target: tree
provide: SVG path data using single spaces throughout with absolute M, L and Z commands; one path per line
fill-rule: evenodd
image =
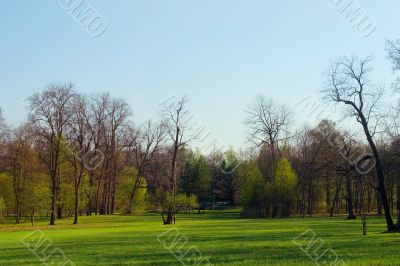
M 137 181 L 139 177 L 137 169 L 132 167 L 125 167 L 121 174 L 120 181 L 118 185 L 118 202 L 121 210 L 126 213 L 130 214 L 135 211 L 140 211 L 147 210 L 147 185 L 145 177 L 140 179 L 142 180 Z M 136 184 L 137 187 L 134 195 L 132 199 L 132 189 Z
M 175 99 L 165 104 L 162 108 L 161 113 L 166 126 L 167 134 L 172 145 L 170 152 L 171 156 L 170 165 L 170 170 L 168 173 L 168 177 L 170 181 L 170 193 L 172 196 L 172 204 L 170 205 L 171 209 L 168 210 L 168 214 L 167 219 L 163 219 L 164 224 L 172 224 L 173 216 L 175 212 L 175 198 L 177 194 L 177 168 L 178 154 L 187 144 L 191 140 L 185 136 L 188 132 L 189 128 L 188 112 L 186 108 L 187 102 L 186 96 L 181 98 Z
M 107 114 L 103 125 L 104 129 L 103 147 L 102 151 L 104 155 L 103 165 L 104 169 L 104 177 L 102 201 L 100 207 L 100 214 L 114 214 L 117 180 L 118 175 L 123 169 L 121 163 L 122 151 L 124 148 L 123 142 L 129 122 L 132 112 L 128 104 L 122 99 L 115 99 L 108 97 L 109 99 L 105 106 Z
M 30 120 L 35 129 L 38 140 L 37 146 L 41 148 L 39 154 L 41 159 L 47 168 L 51 182 L 52 197 L 51 198 L 51 210 L 50 225 L 55 225 L 58 185 L 59 185 L 58 172 L 60 162 L 61 140 L 65 132 L 72 115 L 72 112 L 70 103 L 75 95 L 72 84 L 50 84 L 43 92 L 35 94 L 29 98 L 30 106 Z
M 392 64 L 392 68 L 395 72 L 400 70 L 400 39 L 396 40 L 387 40 L 386 43 L 386 50 L 388 54 L 388 58 L 391 62 Z M 398 77 L 397 80 L 397 88 L 399 84 L 400 86 L 400 77 Z
M 375 163 L 375 167 L 378 183 L 378 189 L 384 210 L 388 232 L 395 231 L 395 227 L 391 215 L 385 185 L 385 178 L 380 157 L 374 138 L 380 124 L 381 115 L 379 112 L 379 103 L 383 94 L 383 90 L 374 87 L 370 84 L 368 75 L 371 71 L 370 65 L 371 58 L 345 57 L 334 62 L 328 72 L 325 87 L 322 91 L 324 98 L 335 103 L 345 105 L 348 111 L 347 116 L 354 118 L 361 126 L 372 153 L 372 157 Z M 371 159 L 370 155 L 365 155 L 363 162 Z
M 270 194 L 268 193 L 268 189 L 267 185 L 259 168 L 254 164 L 252 164 L 250 169 L 245 177 L 245 181 L 241 193 L 241 203 L 244 208 L 244 214 L 250 216 L 266 217 L 270 214 L 269 208 Z
M 93 136 L 90 131 L 88 123 L 87 101 L 85 97 L 81 95 L 76 95 L 71 102 L 72 114 L 69 123 L 68 131 L 66 133 L 66 141 L 64 151 L 65 156 L 73 168 L 74 192 L 74 224 L 78 224 L 79 208 L 79 201 L 80 203 L 79 194 L 83 177 L 87 169 L 92 165 L 87 165 L 88 161 L 88 156 L 90 156 L 91 149 L 93 142 Z
M 211 171 L 208 165 L 204 156 L 198 152 L 190 151 L 186 162 L 184 172 L 181 178 L 181 188 L 187 196 L 194 194 L 201 203 L 201 207 L 204 211 L 206 203 L 208 199 L 211 185 Z
M 6 145 L 6 149 L 7 167 L 13 181 L 13 189 L 15 200 L 15 204 L 16 224 L 19 224 L 22 210 L 23 203 L 27 201 L 28 193 L 27 195 L 28 188 L 31 184 L 34 177 L 34 173 L 37 172 L 37 158 L 36 153 L 33 149 L 33 144 L 34 140 L 32 136 L 32 132 L 28 125 L 23 125 L 14 130 L 12 135 Z
M 2 149 L 8 133 L 9 129 L 3 116 L 2 110 L 0 107 L 0 148 Z
M 297 183 L 297 175 L 293 169 L 288 159 L 282 156 L 278 161 L 277 165 L 275 182 L 276 184 L 276 190 L 278 194 L 279 202 L 283 205 L 281 209 L 281 216 L 289 216 L 292 204 L 295 202 L 296 198 L 295 194 Z
M 128 152 L 133 158 L 133 164 L 137 170 L 137 174 L 131 190 L 129 199 L 129 203 L 127 207 L 127 213 L 131 213 L 133 206 L 133 201 L 135 197 L 137 191 L 142 185 L 145 173 L 148 172 L 148 167 L 158 152 L 160 152 L 163 147 L 163 144 L 165 136 L 165 127 L 163 123 L 158 124 L 148 121 L 137 129 L 131 128 L 127 145 L 132 152 Z
M 93 212 L 97 215 L 99 208 L 101 182 L 105 173 L 106 162 L 104 159 L 104 142 L 106 126 L 106 120 L 108 116 L 107 107 L 110 100 L 110 95 L 106 93 L 94 94 L 87 98 L 88 106 L 88 126 L 90 133 L 89 133 L 93 138 L 93 152 L 91 152 L 91 159 L 101 158 L 101 160 L 98 167 L 92 167 L 88 169 L 89 179 L 89 184 L 87 213 L 89 216 Z
M 292 112 L 284 105 L 277 104 L 271 99 L 268 100 L 262 96 L 258 96 L 254 104 L 253 103 L 247 111 L 247 119 L 245 122 L 249 128 L 251 141 L 261 148 L 260 155 L 264 155 L 266 159 L 259 161 L 264 177 L 268 179 L 272 194 L 277 195 L 275 180 L 276 176 L 277 163 L 282 154 L 281 144 L 283 144 L 287 141 L 292 118 Z M 271 214 L 273 217 L 277 214 L 279 202 L 277 198 L 272 198 L 271 206 L 272 208 Z
M 311 216 L 315 208 L 315 204 L 316 194 L 318 194 L 317 186 L 315 184 L 319 176 L 322 176 L 321 170 L 321 166 L 318 162 L 323 150 L 324 145 L 321 145 L 320 136 L 317 129 L 313 129 L 306 127 L 301 130 L 297 135 L 294 150 L 292 156 L 293 165 L 298 175 L 298 182 L 297 191 L 300 202 L 298 208 L 301 215 L 305 218 L 306 212 Z
M 281 153 L 280 144 L 287 139 L 292 118 L 292 112 L 284 105 L 280 105 L 276 103 L 271 99 L 267 99 L 262 96 L 258 96 L 255 101 L 246 112 L 247 112 L 247 118 L 245 122 L 250 130 L 250 137 L 252 142 L 259 146 L 265 145 L 269 148 L 272 166 L 272 175 L 274 175 L 275 167 Z

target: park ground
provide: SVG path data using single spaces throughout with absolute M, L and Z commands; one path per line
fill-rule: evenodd
M 46 220 L 41 220 L 33 227 L 27 222 L 20 225 L 5 224 L 0 226 L 0 265 L 45 265 L 39 260 L 47 257 L 53 250 L 62 251 L 68 259 L 77 265 L 195 265 L 195 261 L 203 260 L 202 265 L 206 265 L 207 260 L 213 265 L 318 265 L 311 259 L 320 256 L 319 265 L 334 265 L 334 258 L 323 251 L 336 255 L 345 263 L 337 265 L 400 265 L 400 234 L 384 234 L 385 225 L 383 217 L 368 217 L 368 236 L 362 236 L 362 227 L 360 219 L 354 220 L 346 220 L 342 217 L 330 218 L 325 217 L 274 219 L 254 219 L 242 218 L 239 212 L 211 212 L 204 214 L 178 214 L 176 226 L 162 226 L 160 215 L 147 213 L 130 216 L 100 216 L 80 217 L 80 225 L 72 225 L 72 219 L 57 220 L 57 226 L 49 227 Z M 39 243 L 38 239 L 45 240 L 51 245 L 43 252 L 40 247 L 35 249 L 35 243 Z M 61 265 L 62 258 L 53 256 L 46 261 L 48 265 Z M 307 245 L 316 240 L 315 245 Z M 322 244 L 318 251 L 317 244 Z M 292 240 L 299 236 L 296 241 Z

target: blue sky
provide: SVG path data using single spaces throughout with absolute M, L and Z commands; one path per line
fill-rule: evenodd
M 142 0 L 88 1 L 108 21 L 108 27 L 101 36 L 94 38 L 55 0 L 6 0 L 1 2 L 0 13 L 0 85 L 2 92 L 0 105 L 9 124 L 17 124 L 26 117 L 26 108 L 20 101 L 51 82 L 73 82 L 79 92 L 109 91 L 114 96 L 123 98 L 132 106 L 136 123 L 156 116 L 159 103 L 172 96 L 186 95 L 190 98 L 189 109 L 208 129 L 226 145 L 237 147 L 246 147 L 246 129 L 243 123 L 245 116 L 244 111 L 259 93 L 291 106 L 307 96 L 320 97 L 318 92 L 323 82 L 323 72 L 331 60 L 343 55 L 374 55 L 375 80 L 388 86 L 394 78 L 384 50 L 385 38 L 395 39 L 400 38 L 398 27 L 400 23 L 400 2 L 395 0 L 381 1 L 357 1 L 362 10 L 376 21 L 376 30 L 365 39 L 332 7 L 332 3 L 339 0 L 267 1 L 219 0 L 183 1 Z M 298 111 L 297 125 L 306 121 Z

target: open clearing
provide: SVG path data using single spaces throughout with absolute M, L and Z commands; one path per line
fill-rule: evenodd
M 399 265 L 400 255 L 400 234 L 384 234 L 385 225 L 383 217 L 368 218 L 368 236 L 362 237 L 360 220 L 347 221 L 341 217 L 329 218 L 249 219 L 241 218 L 239 213 L 218 212 L 202 214 L 182 214 L 177 216 L 177 226 L 161 226 L 161 217 L 156 214 L 142 214 L 134 216 L 102 216 L 82 217 L 78 226 L 71 225 L 72 219 L 60 220 L 55 227 L 48 227 L 46 221 L 41 221 L 33 228 L 26 223 L 18 226 L 8 225 L 0 227 L 0 265 L 42 265 L 38 258 L 21 243 L 22 239 L 34 230 L 41 230 L 46 238 L 52 241 L 52 248 L 58 248 L 64 252 L 67 258 L 77 265 L 180 265 L 180 263 L 165 246 L 173 246 L 173 236 L 166 234 L 159 236 L 172 228 L 177 228 L 182 236 L 187 238 L 188 242 L 180 251 L 185 252 L 192 247 L 197 249 L 214 265 L 314 265 L 313 261 L 293 242 L 294 238 L 306 230 L 311 229 L 315 232 L 317 237 L 323 240 L 324 244 L 321 250 L 332 248 L 347 265 Z M 194 265 L 189 256 L 184 256 L 183 261 L 186 265 Z M 177 246 L 170 251 L 177 253 Z

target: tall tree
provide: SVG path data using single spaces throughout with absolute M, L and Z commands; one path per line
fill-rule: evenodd
M 103 194 L 100 212 L 102 214 L 113 214 L 115 205 L 116 190 L 118 174 L 122 171 L 123 167 L 120 164 L 122 150 L 124 149 L 123 142 L 127 127 L 129 123 L 129 119 L 132 113 L 128 104 L 122 99 L 117 99 L 111 98 L 106 106 L 107 114 L 104 126 L 104 146 L 103 150 L 105 157 L 104 164 L 105 162 L 104 174 L 105 172 L 103 187 Z
M 275 181 L 277 165 L 278 161 L 282 154 L 282 152 L 280 144 L 284 143 L 288 138 L 288 136 L 292 118 L 292 112 L 284 105 L 277 104 L 271 99 L 267 99 L 262 96 L 258 96 L 254 104 L 251 105 L 247 111 L 247 118 L 245 122 L 250 130 L 250 140 L 258 146 L 263 146 L 267 148 L 268 155 L 265 157 L 270 158 L 269 165 L 266 161 L 262 161 L 261 164 L 267 163 L 267 172 L 265 174 L 270 180 L 271 189 L 273 194 L 277 195 L 276 191 L 277 189 Z M 272 216 L 275 216 L 278 210 L 278 198 L 272 198 Z
M 50 84 L 43 92 L 35 94 L 29 98 L 30 106 L 30 112 L 29 114 L 30 120 L 36 131 L 36 134 L 39 140 L 38 145 L 40 148 L 40 157 L 44 164 L 46 165 L 51 182 L 51 189 L 52 193 L 51 200 L 51 210 L 50 225 L 54 225 L 56 217 L 57 195 L 59 182 L 58 177 L 59 163 L 60 165 L 61 139 L 62 139 L 72 115 L 72 112 L 70 103 L 75 95 L 72 84 Z
M 170 165 L 170 169 L 168 172 L 168 177 L 170 181 L 170 192 L 172 196 L 172 205 L 168 211 L 167 219 L 163 219 L 164 224 L 171 224 L 173 220 L 173 216 L 175 212 L 175 206 L 177 191 L 177 177 L 178 179 L 177 168 L 178 154 L 182 148 L 186 146 L 191 139 L 186 136 L 190 128 L 190 120 L 188 120 L 187 99 L 185 96 L 180 98 L 174 99 L 167 103 L 162 106 L 161 113 L 166 126 L 167 135 L 171 143 L 170 153 L 171 157 Z
M 245 122 L 249 128 L 251 141 L 258 146 L 266 145 L 269 150 L 272 163 L 273 173 L 275 170 L 277 161 L 281 154 L 280 144 L 287 139 L 292 119 L 292 112 L 284 105 L 277 104 L 271 99 L 267 99 L 263 96 L 257 96 L 255 103 L 251 104 L 247 112 L 247 118 Z
M 385 184 L 385 178 L 380 157 L 374 138 L 374 136 L 381 122 L 381 115 L 379 111 L 379 103 L 383 94 L 383 90 L 375 87 L 371 84 L 368 76 L 371 71 L 370 64 L 371 58 L 344 57 L 333 63 L 327 74 L 327 79 L 325 87 L 322 91 L 326 99 L 335 103 L 342 104 L 347 107 L 348 115 L 356 120 L 361 126 L 372 153 L 373 158 L 375 162 L 375 167 L 378 183 L 378 189 L 384 210 L 388 231 L 393 231 L 396 229 L 391 215 Z M 364 160 L 371 159 L 367 154 Z
M 100 156 L 105 153 L 104 146 L 105 126 L 108 115 L 107 110 L 107 106 L 110 100 L 110 95 L 106 93 L 102 93 L 100 94 L 94 94 L 88 97 L 88 125 L 90 134 L 93 138 L 93 152 L 90 154 L 95 158 Z M 90 215 L 93 211 L 97 216 L 100 206 L 100 191 L 102 180 L 105 174 L 105 167 L 107 162 L 103 159 L 100 163 L 99 167 L 93 167 L 88 171 L 89 177 L 89 184 L 88 199 L 87 214 Z
M 37 167 L 36 154 L 33 148 L 33 144 L 34 140 L 28 125 L 22 125 L 13 131 L 6 145 L 6 154 L 8 169 L 12 178 L 14 196 L 15 198 L 15 208 L 16 224 L 20 223 L 21 214 L 22 210 L 22 206 L 26 201 L 28 197 L 27 193 L 29 185 L 32 185 L 33 176 Z
M 64 150 L 64 154 L 67 159 L 73 168 L 74 192 L 74 224 L 78 224 L 79 208 L 79 194 L 83 176 L 89 166 L 91 171 L 92 169 L 89 160 L 90 159 L 93 136 L 89 130 L 88 121 L 87 102 L 85 97 L 81 95 L 76 95 L 71 103 L 73 112 L 69 124 L 68 130 L 66 133 L 66 147 Z
M 165 125 L 162 123 L 156 124 L 150 121 L 148 121 L 142 125 L 137 129 L 131 128 L 127 145 L 131 151 L 127 153 L 134 158 L 133 163 L 137 171 L 136 178 L 130 194 L 128 206 L 127 213 L 131 213 L 133 206 L 133 201 L 138 190 L 143 184 L 143 179 L 148 171 L 148 168 L 153 159 L 155 159 L 156 154 L 162 150 L 164 142 L 165 134 Z

